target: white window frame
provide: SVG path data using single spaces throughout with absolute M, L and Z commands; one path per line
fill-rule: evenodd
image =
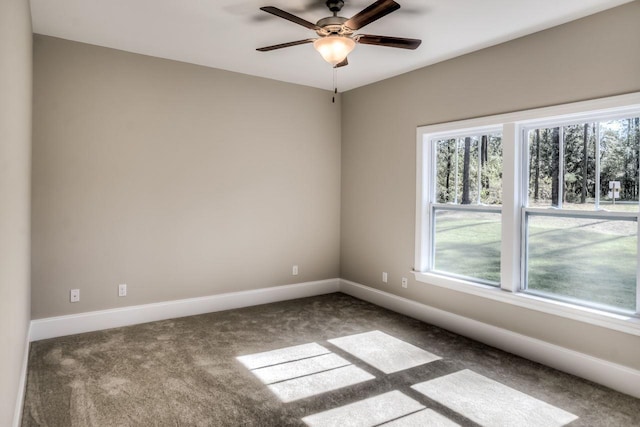
M 640 336 L 640 318 L 637 313 L 633 315 L 618 314 L 591 307 L 580 306 L 566 301 L 559 301 L 523 292 L 523 260 L 524 229 L 522 222 L 527 209 L 528 188 L 523 177 L 524 139 L 525 129 L 560 124 L 589 121 L 589 117 L 598 116 L 598 120 L 640 115 L 640 92 L 630 94 L 467 120 L 417 127 L 415 259 L 413 272 L 417 281 L 458 291 L 473 295 L 596 325 Z M 435 185 L 430 168 L 433 163 L 434 149 L 431 140 L 459 136 L 467 136 L 482 133 L 491 133 L 502 132 L 503 160 L 503 177 L 501 265 L 500 287 L 491 286 L 430 271 L 432 229 L 431 224 L 432 201 L 435 194 Z M 635 307 L 640 307 L 640 292 L 636 292 L 637 302 Z M 640 232 L 638 238 L 638 252 L 640 255 Z M 640 261 L 637 276 L 640 277 Z

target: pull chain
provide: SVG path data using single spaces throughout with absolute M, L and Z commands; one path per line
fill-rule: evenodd
M 334 95 L 332 98 L 332 103 L 335 103 L 335 96 L 337 93 L 337 67 L 333 67 L 333 81 Z

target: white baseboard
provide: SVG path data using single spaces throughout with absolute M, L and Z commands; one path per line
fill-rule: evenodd
M 24 353 L 20 374 L 20 378 L 19 382 L 13 421 L 12 426 L 15 427 L 20 427 L 22 419 L 23 406 L 26 389 L 26 384 L 27 378 L 30 343 L 31 325 L 29 327 L 25 341 Z
M 340 291 L 344 293 L 394 311 L 473 339 L 559 370 L 594 382 L 640 399 L 640 371 L 520 334 L 475 320 L 458 315 L 350 281 L 340 279 Z
M 237 292 L 134 306 L 33 320 L 31 324 L 31 341 L 35 341 L 62 336 L 107 329 L 155 321 L 201 314 L 245 307 L 281 301 L 338 292 L 340 282 L 338 278 L 332 279 Z

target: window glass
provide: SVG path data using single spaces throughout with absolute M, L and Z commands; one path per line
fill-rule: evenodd
M 546 212 L 543 216 L 528 210 L 525 224 L 527 237 L 525 253 L 526 263 L 524 290 L 535 293 L 542 293 L 551 297 L 596 306 L 605 306 L 620 310 L 635 310 L 636 301 L 637 249 L 637 218 L 633 215 L 626 217 L 614 216 L 613 212 L 638 213 L 638 202 L 640 167 L 640 129 L 638 116 L 626 119 L 606 121 L 590 121 L 551 128 L 531 129 L 528 133 L 528 165 L 529 191 L 528 206 L 533 208 L 548 207 L 560 208 L 563 212 Z M 584 211 L 593 211 L 593 219 L 584 217 Z
M 528 206 L 584 210 L 637 211 L 640 191 L 640 130 L 639 117 L 626 119 L 600 122 L 589 122 L 558 127 L 533 129 L 528 132 L 529 158 L 529 175 Z
M 601 134 L 600 151 L 600 207 L 611 211 L 638 211 L 640 166 L 639 162 L 640 136 L 640 119 L 636 117 L 627 119 L 604 122 L 600 123 Z
M 527 218 L 528 245 L 527 252 L 527 287 L 530 292 L 539 292 L 560 298 L 634 311 L 636 302 L 637 242 L 637 222 L 628 220 L 615 220 L 554 216 L 544 216 L 528 213 Z
M 434 269 L 440 271 L 499 284 L 500 278 L 501 213 L 473 212 L 440 209 L 436 209 L 435 216 Z
M 502 160 L 503 154 L 501 133 L 492 133 L 434 140 L 435 160 L 434 170 L 435 180 L 435 198 L 432 202 L 432 228 L 433 232 L 431 269 L 442 273 L 465 277 L 475 281 L 497 285 L 500 279 L 501 215 L 500 206 L 502 202 Z
M 529 207 L 559 207 L 559 189 L 558 185 L 560 170 L 560 128 L 546 128 L 536 129 L 529 132 Z
M 563 209 L 595 209 L 596 163 L 596 135 L 597 129 L 595 123 L 585 123 L 563 127 L 564 151 L 563 176 Z
M 434 141 L 436 153 L 436 203 L 501 205 L 502 201 L 502 142 L 501 133 L 477 136 L 469 136 L 458 138 L 443 139 Z

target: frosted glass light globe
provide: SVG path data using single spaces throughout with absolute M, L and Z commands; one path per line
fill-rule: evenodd
M 356 44 L 354 40 L 348 37 L 344 36 L 333 35 L 320 38 L 314 41 L 314 47 L 321 55 L 323 59 L 334 66 L 343 61 L 354 48 Z

